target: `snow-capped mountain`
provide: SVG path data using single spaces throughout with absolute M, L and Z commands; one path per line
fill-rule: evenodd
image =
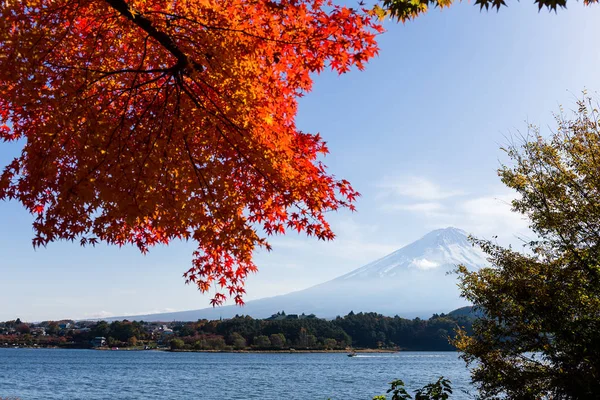
M 468 240 L 468 234 L 462 230 L 450 227 L 450 228 L 434 230 L 418 240 L 386 256 L 338 278 L 336 280 L 364 279 L 383 278 L 389 279 L 398 276 L 403 276 L 405 271 L 414 269 L 419 270 L 436 270 L 446 272 L 461 264 L 471 267 L 486 265 L 487 262 L 483 253 L 478 249 L 474 248 Z
M 387 315 L 397 315 L 409 318 L 418 317 L 427 318 L 434 313 L 448 312 L 468 304 L 460 298 L 457 286 L 457 275 L 449 274 L 459 263 L 471 269 L 477 269 L 487 264 L 484 254 L 469 242 L 467 233 L 459 229 L 450 227 L 433 231 L 416 241 L 384 257 L 330 281 L 299 291 L 279 296 L 250 301 L 242 308 L 235 306 L 229 306 L 190 311 L 132 317 L 146 321 L 159 320 L 187 320 L 228 318 L 238 314 L 244 314 L 263 319 L 282 309 L 289 314 L 312 313 L 325 318 L 346 314 L 351 311 L 377 312 Z

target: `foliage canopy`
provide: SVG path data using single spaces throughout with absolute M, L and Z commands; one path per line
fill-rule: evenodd
M 387 14 L 400 21 L 404 22 L 415 18 L 421 14 L 427 12 L 430 7 L 442 8 L 449 7 L 453 4 L 454 0 L 382 0 L 383 8 L 376 6 L 375 9 L 378 15 L 383 16 Z M 534 3 L 538 5 L 539 10 L 546 8 L 551 11 L 557 11 L 558 8 L 566 8 L 567 4 L 567 0 L 534 0 Z M 507 5 L 505 0 L 477 0 L 473 3 L 483 9 L 489 10 L 490 8 L 498 10 L 503 6 Z M 599 2 L 598 0 L 585 0 L 582 2 L 586 5 Z
M 437 381 L 433 383 L 430 383 L 419 389 L 415 393 L 414 400 L 448 400 L 451 394 L 453 393 L 450 380 L 440 376 Z M 390 382 L 390 387 L 387 391 L 387 393 L 392 395 L 391 400 L 412 400 L 413 398 L 405 388 L 405 384 L 402 380 L 398 379 Z M 388 398 L 384 395 L 374 396 L 373 400 L 385 400 Z
M 256 269 L 251 256 L 256 247 L 270 247 L 263 236 L 293 229 L 327 240 L 334 237 L 324 213 L 344 207 L 354 209 L 355 192 L 348 182 L 329 175 L 319 158 L 328 151 L 320 135 L 300 132 L 295 123 L 298 96 L 311 90 L 311 74 L 328 66 L 342 74 L 354 66 L 362 69 L 365 62 L 377 53 L 375 38 L 381 29 L 374 16 L 366 11 L 337 6 L 325 0 L 234 0 L 226 2 L 214 0 L 27 0 L 7 0 L 0 3 L 0 140 L 23 143 L 23 151 L 0 174 L 0 199 L 17 199 L 35 216 L 33 245 L 40 246 L 59 239 L 79 240 L 83 243 L 136 244 L 143 253 L 152 245 L 190 238 L 198 244 L 191 268 L 183 276 L 203 291 L 218 287 L 212 304 L 221 304 L 228 294 L 241 304 L 245 276 Z
M 530 227 L 540 239 L 527 244 L 529 254 L 522 254 L 486 241 L 475 241 L 487 252 L 494 267 L 472 272 L 461 266 L 463 295 L 483 311 L 483 316 L 473 324 L 474 335 L 463 333 L 454 341 L 468 363 L 476 363 L 472 378 L 485 398 L 504 397 L 519 399 L 594 399 L 600 391 L 600 132 L 598 109 L 589 98 L 578 102 L 578 107 L 573 116 L 568 118 L 562 113 L 556 116 L 557 130 L 548 138 L 543 138 L 535 127 L 531 127 L 531 134 L 521 146 L 513 145 L 506 150 L 514 165 L 503 167 L 499 172 L 503 182 L 521 195 L 512 205 L 515 210 L 527 216 L 531 222 Z

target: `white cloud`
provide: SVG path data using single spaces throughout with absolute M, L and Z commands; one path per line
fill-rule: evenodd
M 173 308 L 161 308 L 159 309 L 155 309 L 147 311 L 135 312 L 132 313 L 126 312 L 121 315 L 127 316 L 144 315 L 154 314 L 165 313 L 180 311 Z
M 367 224 L 357 222 L 353 215 L 344 218 L 339 218 L 332 222 L 332 228 L 336 235 L 336 239 L 332 242 L 324 242 L 320 241 L 312 246 L 318 251 L 324 254 L 333 255 L 343 260 L 353 261 L 355 263 L 366 263 L 390 253 L 401 247 L 395 244 L 384 243 L 379 236 L 379 226 Z
M 458 201 L 449 201 L 444 212 L 434 215 L 422 211 L 421 216 L 427 221 L 426 227 L 436 228 L 440 226 L 456 226 L 480 238 L 489 239 L 496 235 L 500 244 L 521 244 L 520 238 L 532 238 L 532 234 L 528 228 L 528 220 L 522 215 L 512 211 L 510 202 L 515 196 L 506 189 L 501 193 L 481 196 Z
M 124 316 L 148 315 L 153 314 L 174 312 L 179 310 L 172 308 L 158 308 L 154 309 L 145 311 L 138 311 L 134 312 L 126 311 L 116 313 L 105 311 L 101 311 L 93 313 L 84 313 L 82 319 L 100 319 Z
M 114 315 L 113 313 L 106 311 L 98 311 L 100 312 L 92 313 L 84 313 L 84 318 L 97 319 L 113 317 Z
M 484 193 L 475 197 L 469 197 L 463 189 L 445 187 L 426 178 L 413 176 L 388 180 L 378 186 L 381 190 L 378 197 L 381 203 L 380 210 L 397 213 L 401 215 L 406 214 L 423 221 L 423 226 L 432 229 L 436 229 L 441 226 L 455 226 L 482 238 L 490 238 L 498 235 L 500 243 L 508 243 L 515 244 L 520 243 L 519 237 L 531 238 L 527 220 L 523 215 L 511 211 L 511 201 L 517 194 L 504 187 L 500 186 L 489 189 L 489 194 Z
M 409 211 L 429 213 L 433 213 L 443 211 L 444 207 L 441 203 L 437 202 L 421 202 L 423 203 L 400 204 L 384 204 L 383 208 L 391 211 L 395 210 L 400 211 Z
M 347 217 L 338 217 L 330 219 L 332 229 L 336 235 L 335 241 L 322 241 L 312 237 L 299 236 L 295 237 L 289 235 L 277 237 L 269 241 L 273 248 L 273 253 L 277 254 L 279 249 L 284 249 L 295 250 L 303 252 L 309 252 L 313 255 L 317 254 L 323 256 L 334 257 L 340 260 L 345 260 L 357 262 L 369 262 L 376 258 L 386 255 L 402 247 L 396 244 L 390 244 L 382 243 L 379 239 L 379 228 L 375 225 L 358 223 L 355 219 L 353 214 Z
M 443 188 L 439 185 L 424 177 L 410 176 L 405 177 L 387 178 L 377 186 L 383 191 L 379 196 L 386 197 L 393 196 L 403 199 L 407 198 L 428 201 L 440 200 L 466 194 L 460 190 L 448 190 Z
M 414 261 L 411 263 L 419 269 L 424 270 L 432 269 L 438 267 L 440 264 L 436 262 L 425 259 L 419 259 Z
M 507 237 L 513 237 L 529 234 L 528 227 L 528 220 L 522 215 L 512 211 L 510 202 L 515 196 L 507 193 L 498 195 L 484 196 L 470 199 L 458 205 L 459 214 L 463 215 L 465 219 L 465 229 L 488 238 L 495 235 Z

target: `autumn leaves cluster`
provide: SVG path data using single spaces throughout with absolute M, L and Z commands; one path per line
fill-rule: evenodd
M 256 247 L 268 247 L 265 236 L 292 229 L 325 239 L 334 238 L 324 213 L 344 207 L 352 208 L 357 195 L 348 182 L 331 176 L 320 159 L 328 151 L 320 135 L 299 131 L 295 124 L 298 97 L 311 90 L 311 74 L 330 67 L 342 74 L 354 66 L 360 68 L 377 53 L 376 36 L 382 29 L 370 12 L 342 7 L 321 1 L 270 0 L 196 1 L 109 0 L 99 1 L 37 0 L 24 2 L 3 2 L 0 6 L 0 139 L 23 142 L 23 152 L 3 170 L 0 180 L 0 199 L 17 199 L 36 217 L 34 245 L 39 246 L 59 239 L 76 240 L 84 244 L 100 241 L 116 245 L 134 244 L 144 252 L 154 244 L 191 239 L 199 245 L 185 278 L 204 291 L 216 286 L 215 305 L 223 302 L 229 295 L 242 304 L 244 278 L 256 268 L 251 259 Z

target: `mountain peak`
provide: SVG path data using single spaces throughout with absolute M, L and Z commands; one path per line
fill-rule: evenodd
M 394 277 L 399 279 L 404 276 L 406 272 L 412 270 L 416 272 L 430 274 L 437 270 L 444 273 L 460 264 L 465 265 L 470 268 L 478 268 L 487 264 L 485 257 L 481 251 L 469 242 L 467 233 L 463 230 L 453 227 L 433 230 L 418 240 L 386 256 L 336 279 L 342 280 L 355 279 L 371 279 L 390 278 Z
M 425 236 L 434 235 L 445 235 L 443 236 L 453 235 L 468 236 L 467 232 L 461 229 L 454 227 L 449 226 L 451 227 L 437 229 L 432 231 L 425 235 Z
M 488 264 L 485 257 L 479 248 L 472 246 L 465 231 L 452 227 L 431 231 L 418 240 L 382 258 L 337 278 L 303 290 L 279 296 L 249 301 L 243 310 L 236 306 L 229 306 L 165 314 L 158 314 L 147 316 L 137 316 L 132 318 L 154 321 L 193 321 L 205 318 L 213 319 L 233 317 L 233 315 L 243 313 L 257 318 L 265 318 L 282 309 L 289 313 L 313 313 L 319 316 L 328 318 L 348 314 L 349 310 L 375 312 L 412 318 L 418 316 L 422 318 L 429 317 L 432 313 L 446 312 L 469 304 L 460 295 L 457 286 L 457 276 L 445 273 L 461 264 L 473 270 Z
M 464 246 L 472 246 L 468 240 L 468 233 L 461 229 L 453 227 L 446 227 L 448 228 L 437 229 L 430 232 L 414 243 L 418 243 L 422 241 L 430 243 L 436 245 L 443 245 L 458 244 Z

